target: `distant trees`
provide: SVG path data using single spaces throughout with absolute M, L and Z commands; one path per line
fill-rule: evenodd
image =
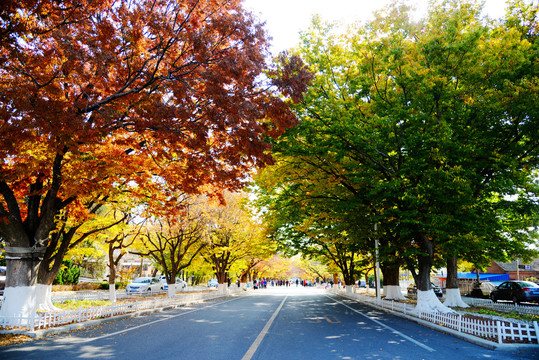
M 188 197 L 182 205 L 183 210 L 174 218 L 151 218 L 144 225 L 139 237 L 143 250 L 137 252 L 133 251 L 131 252 L 143 256 L 148 257 L 154 261 L 165 276 L 168 287 L 168 292 L 170 297 L 175 296 L 175 291 L 176 278 L 182 270 L 188 268 L 196 257 L 197 258 L 206 245 L 207 222 L 200 204 L 196 204 Z
M 271 243 L 266 239 L 262 225 L 255 222 L 246 207 L 246 194 L 226 192 L 224 199 L 227 205 L 223 205 L 216 202 L 209 202 L 204 210 L 208 223 L 206 239 L 206 246 L 202 249 L 201 254 L 205 261 L 210 264 L 217 278 L 221 290 L 229 279 L 232 267 L 239 266 L 239 270 L 242 274 L 240 281 L 244 282 L 246 274 L 259 262 L 272 256 L 275 250 Z

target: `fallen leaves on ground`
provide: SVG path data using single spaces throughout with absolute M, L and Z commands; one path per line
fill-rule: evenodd
M 33 338 L 25 335 L 19 334 L 0 334 L 0 347 L 16 344 L 21 343 L 32 341 L 35 339 Z

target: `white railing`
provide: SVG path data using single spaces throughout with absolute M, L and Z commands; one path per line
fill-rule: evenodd
M 498 311 L 507 313 L 516 312 L 519 314 L 530 315 L 539 315 L 539 307 L 535 306 L 531 306 L 518 304 L 508 303 L 495 303 L 491 300 L 480 299 L 472 298 L 463 298 L 463 301 L 469 305 L 492 309 Z
M 0 317 L 0 329 L 11 331 L 19 331 L 23 330 L 32 331 L 74 323 L 132 313 L 143 310 L 154 309 L 168 306 L 185 304 L 219 298 L 227 295 L 227 293 L 218 293 L 214 291 L 209 291 L 200 293 L 184 293 L 176 298 L 172 299 L 166 298 L 159 299 L 155 298 L 147 300 L 124 303 L 117 303 L 107 306 L 80 308 L 76 310 L 55 311 L 34 313 L 28 316 L 17 315 Z
M 537 321 L 529 322 L 506 319 L 502 320 L 488 319 L 482 320 L 464 317 L 462 313 L 450 314 L 445 314 L 436 312 L 428 313 L 421 312 L 417 313 L 414 306 L 406 303 L 390 300 L 381 300 L 368 296 L 351 293 L 347 293 L 340 290 L 331 289 L 331 292 L 350 298 L 377 308 L 385 309 L 402 314 L 407 317 L 416 317 L 444 327 L 500 344 L 504 343 L 517 341 L 532 344 L 539 344 L 539 326 Z

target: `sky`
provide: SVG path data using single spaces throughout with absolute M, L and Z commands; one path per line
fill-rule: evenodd
M 323 20 L 350 23 L 357 21 L 363 22 L 371 19 L 374 11 L 384 7 L 394 0 L 244 0 L 244 7 L 257 14 L 262 21 L 266 21 L 266 28 L 272 38 L 272 52 L 276 54 L 294 46 L 299 42 L 299 31 L 308 29 L 313 14 L 320 14 Z M 490 17 L 503 18 L 506 0 L 485 0 L 485 10 Z M 417 6 L 419 12 L 426 12 L 427 0 L 412 0 Z

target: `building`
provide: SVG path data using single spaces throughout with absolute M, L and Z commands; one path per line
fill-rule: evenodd
M 462 295 L 470 294 L 473 290 L 477 281 L 477 273 L 471 272 L 459 272 L 458 274 L 459 288 Z M 479 273 L 479 281 L 481 282 L 488 281 L 492 282 L 496 285 L 504 281 L 509 280 L 509 275 L 502 273 L 492 273 Z M 442 275 L 443 276 L 436 276 L 435 278 L 439 279 L 442 289 L 446 289 L 446 283 L 447 277 Z
M 529 263 L 522 263 L 521 261 L 517 260 L 509 263 L 505 263 L 492 261 L 490 267 L 486 268 L 485 272 L 489 273 L 502 274 L 508 274 L 510 280 L 523 280 L 531 278 L 539 279 L 539 258 L 538 258 Z

